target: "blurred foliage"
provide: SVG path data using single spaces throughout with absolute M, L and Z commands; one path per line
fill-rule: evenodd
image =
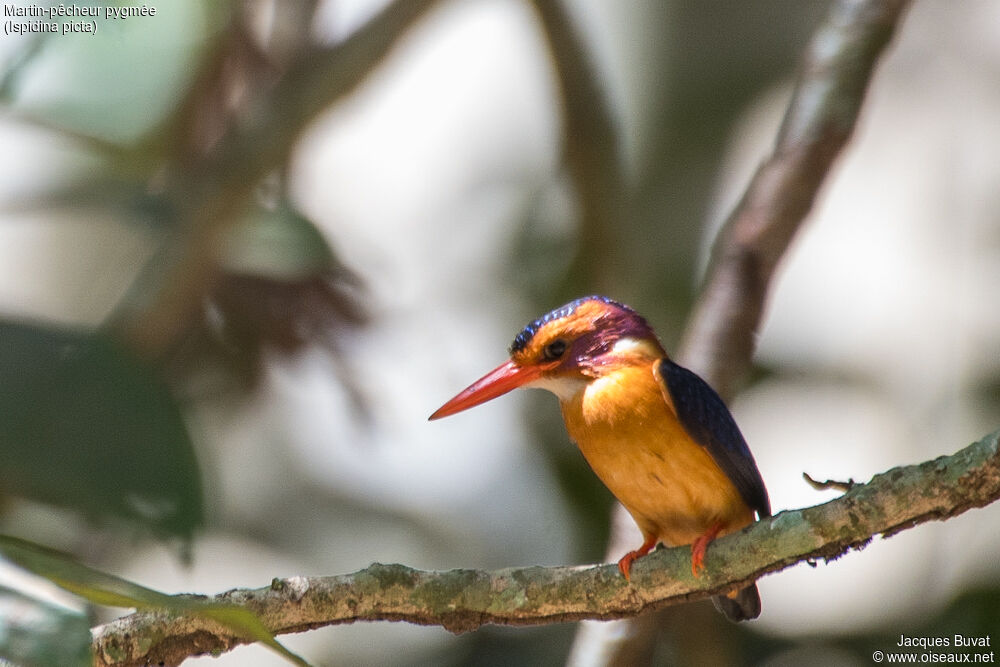
M 247 608 L 234 605 L 211 602 L 195 597 L 182 595 L 168 595 L 77 563 L 72 557 L 16 538 L 0 535 L 0 555 L 19 566 L 56 584 L 62 588 L 94 604 L 108 606 L 163 611 L 170 614 L 200 616 L 214 620 L 238 637 L 263 643 L 294 664 L 305 665 L 304 661 L 279 643 L 255 614 Z M 0 653 L 5 645 L 0 640 Z
M 53 33 L 37 33 L 18 40 L 19 50 L 0 77 L 0 98 L 24 118 L 95 145 L 126 148 L 148 141 L 171 114 L 192 84 L 199 65 L 229 19 L 232 2 L 202 2 L 198 0 L 178 0 L 156 5 L 156 20 L 134 19 L 99 22 L 99 33 L 94 36 L 69 36 Z M 123 3 L 105 1 L 87 4 L 95 7 L 118 6 Z
M 175 401 L 154 371 L 105 334 L 64 330 L 53 327 L 0 321 L 0 414 L 4 415 L 5 427 L 0 430 L 0 446 L 5 454 L 0 465 L 4 481 L 3 492 L 74 508 L 91 517 L 121 516 L 138 520 L 164 535 L 180 535 L 188 539 L 204 517 L 200 476 L 191 440 Z
M 289 354 L 313 342 L 335 352 L 338 333 L 365 320 L 358 279 L 340 262 L 319 230 L 283 194 L 283 159 L 305 122 L 289 124 L 282 149 L 252 165 L 261 176 L 239 180 L 230 191 L 218 189 L 210 174 L 221 141 L 274 84 L 294 56 L 309 46 L 299 33 L 316 7 L 312 2 L 277 3 L 271 10 L 255 2 L 157 2 L 155 18 L 99 22 L 100 37 L 35 34 L 19 40 L 0 77 L 0 95 L 9 119 L 50 133 L 63 152 L 42 185 L 6 203 L 9 210 L 50 213 L 86 226 L 90 219 L 122 221 L 143 232 L 154 246 L 152 255 L 126 295 L 98 330 L 75 329 L 49 323 L 0 319 L 0 398 L 3 493 L 70 509 L 103 526 L 138 526 L 160 537 L 180 536 L 186 543 L 204 522 L 203 475 L 182 411 L 191 387 L 211 372 L 212 390 L 255 387 L 267 349 Z M 191 611 L 193 601 L 162 595 L 6 539 L 4 553 L 26 567 L 97 603 Z M 161 328 L 145 308 L 178 285 L 188 285 L 189 302 L 159 348 L 142 347 L 131 332 Z M 253 616 L 228 608 L 196 610 L 283 651 Z M 88 619 L 49 613 L 23 632 L 43 642 L 52 623 L 89 625 Z M 9 632 L 1 650 L 16 650 L 18 625 L 0 623 Z M 200 225 L 191 208 L 203 203 L 212 223 Z M 26 663 L 72 664 L 44 657 Z M 78 649 L 67 629 L 65 652 Z
M 310 344 L 320 344 L 335 354 L 339 351 L 337 340 L 345 330 L 364 325 L 368 318 L 363 302 L 364 288 L 358 277 L 340 261 L 313 222 L 304 217 L 289 201 L 283 199 L 273 206 L 256 205 L 232 230 L 225 244 L 221 260 L 224 270 L 211 287 L 203 315 L 188 331 L 169 361 L 170 376 L 182 379 L 205 374 L 205 364 L 216 370 L 217 384 L 255 386 L 263 366 L 263 352 L 269 349 L 290 355 Z M 344 376 L 339 379 L 349 388 L 352 384 L 352 378 Z
M 11 116 L 72 141 L 67 156 L 85 156 L 91 169 L 57 171 L 41 191 L 13 203 L 16 209 L 67 212 L 85 226 L 89 217 L 121 219 L 148 232 L 159 248 L 101 332 L 70 330 L 54 325 L 0 320 L 0 409 L 8 420 L 0 440 L 8 454 L 0 464 L 5 480 L 3 492 L 78 510 L 91 518 L 124 517 L 162 534 L 188 537 L 203 522 L 202 477 L 177 399 L 195 377 L 203 380 L 207 369 L 215 370 L 213 387 L 252 387 L 258 378 L 265 349 L 291 353 L 314 341 L 334 349 L 337 331 L 364 321 L 357 278 L 336 257 L 320 231 L 284 198 L 277 178 L 251 187 L 224 234 L 218 255 L 195 286 L 200 305 L 161 351 L 138 349 L 126 333 L 137 317 L 134 305 L 152 298 L 159 282 L 176 283 L 169 273 L 173 256 L 214 242 L 186 220 L 189 195 L 173 175 L 189 169 L 211 151 L 250 97 L 248 85 L 268 87 L 290 52 L 305 45 L 290 31 L 265 48 L 254 37 L 254 3 L 204 3 L 188 0 L 157 7 L 157 18 L 101 23 L 101 39 L 39 34 L 23 41 L 0 79 L 0 89 Z M 309 3 L 289 3 L 274 14 L 276 35 L 284 23 L 309 20 Z
M 32 594 L 0 586 L 0 660 L 16 665 L 57 665 L 67 667 L 80 667 L 92 665 L 90 620 L 86 614 L 43 599 Z

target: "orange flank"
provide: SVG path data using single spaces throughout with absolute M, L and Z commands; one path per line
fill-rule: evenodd
M 692 545 L 706 536 L 700 551 L 702 560 L 708 542 L 717 535 L 735 532 L 753 521 L 753 513 L 732 483 L 704 447 L 690 437 L 662 396 L 653 369 L 654 361 L 642 347 L 634 349 L 632 356 L 584 387 L 577 393 L 562 399 L 561 404 L 567 431 L 595 473 L 632 516 L 647 542 L 662 542 L 668 546 Z M 649 551 L 643 544 L 635 558 Z M 696 569 L 697 552 L 693 552 L 692 569 Z

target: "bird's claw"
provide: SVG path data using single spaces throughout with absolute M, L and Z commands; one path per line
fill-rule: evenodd
M 657 542 L 657 538 L 653 537 L 648 537 L 638 549 L 631 551 L 621 558 L 618 562 L 618 568 L 627 581 L 630 581 L 630 571 L 632 563 L 637 559 L 647 554 L 653 549 Z
M 716 537 L 722 528 L 722 523 L 715 523 L 708 530 L 694 541 L 691 546 L 692 551 L 691 566 L 692 573 L 695 578 L 700 578 L 701 572 L 705 570 L 704 560 L 708 544 Z

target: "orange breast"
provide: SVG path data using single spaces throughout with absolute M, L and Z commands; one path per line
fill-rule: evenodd
M 569 433 L 596 474 L 632 515 L 645 536 L 654 536 L 669 546 L 690 544 L 716 522 L 722 525 L 721 535 L 735 531 L 752 522 L 753 515 L 732 483 L 704 448 L 690 438 L 665 400 L 650 365 L 622 367 L 591 381 L 573 397 L 562 401 L 563 416 Z

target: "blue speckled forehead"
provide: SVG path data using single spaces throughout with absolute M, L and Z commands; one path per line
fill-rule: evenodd
M 515 337 L 509 349 L 511 354 L 521 351 L 526 347 L 540 328 L 550 322 L 567 317 L 575 311 L 582 304 L 591 301 L 597 301 L 618 307 L 630 313 L 635 314 L 633 310 L 627 306 L 607 297 L 599 295 L 592 295 L 579 298 L 549 312 L 525 326 Z

